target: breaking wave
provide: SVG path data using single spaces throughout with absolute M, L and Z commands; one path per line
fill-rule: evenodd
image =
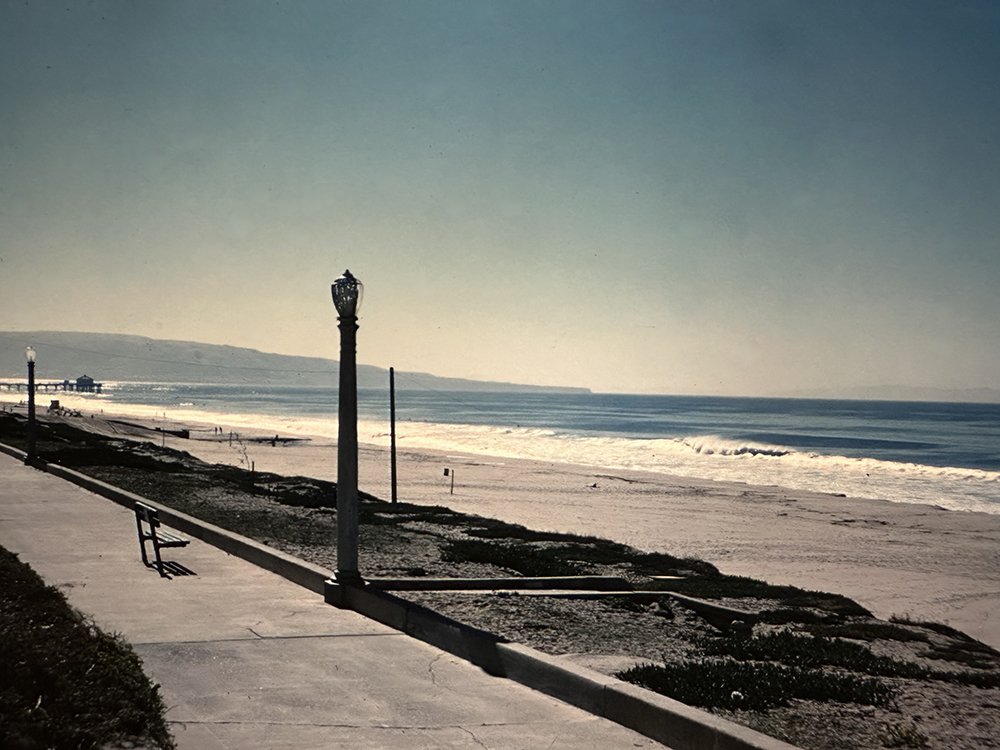
M 714 437 L 699 437 L 695 438 L 679 438 L 681 442 L 699 454 L 706 455 L 739 456 L 747 455 L 754 456 L 771 456 L 780 457 L 788 455 L 793 450 L 780 447 L 770 446 L 747 445 L 724 441 L 720 438 Z

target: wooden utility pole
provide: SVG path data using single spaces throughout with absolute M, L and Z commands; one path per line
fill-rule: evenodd
M 397 473 L 396 450 L 395 406 L 395 391 L 394 368 L 390 366 L 389 371 L 390 401 L 390 462 L 391 484 L 391 503 L 397 503 Z

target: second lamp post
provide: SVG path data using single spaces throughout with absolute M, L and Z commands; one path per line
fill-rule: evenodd
M 32 464 L 36 457 L 36 423 L 35 400 L 35 373 L 36 351 L 29 345 L 25 351 L 26 355 L 28 375 L 28 412 L 27 435 L 27 449 L 24 463 Z
M 334 577 L 339 584 L 360 585 L 361 577 L 358 568 L 358 543 L 359 529 L 356 348 L 357 316 L 363 293 L 363 285 L 348 270 L 331 285 L 333 301 L 338 313 L 340 336 L 337 483 L 337 567 Z

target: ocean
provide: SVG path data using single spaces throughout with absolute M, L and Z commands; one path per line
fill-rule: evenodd
M 428 449 L 667 473 L 692 478 L 733 481 L 904 502 L 930 504 L 949 509 L 1000 513 L 1000 404 L 984 404 L 639 395 L 582 393 L 424 391 L 397 389 L 397 448 Z M 211 429 L 217 424 L 269 433 L 337 438 L 337 393 L 336 388 L 148 383 L 106 383 L 103 394 L 40 394 L 40 399 L 59 398 L 65 407 L 163 418 Z M 387 391 L 359 391 L 359 441 L 384 446 L 389 445 L 389 399 Z

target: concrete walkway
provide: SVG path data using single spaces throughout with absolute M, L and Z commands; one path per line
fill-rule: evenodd
M 161 684 L 171 726 L 180 749 L 291 748 L 596 748 L 663 747 L 646 737 L 507 680 L 493 677 L 446 653 L 353 613 L 324 604 L 320 596 L 195 539 L 187 548 L 163 551 L 195 574 L 165 579 L 140 563 L 133 512 L 0 453 L 0 544 L 16 554 L 106 630 L 120 632 L 135 648 L 151 678 Z

